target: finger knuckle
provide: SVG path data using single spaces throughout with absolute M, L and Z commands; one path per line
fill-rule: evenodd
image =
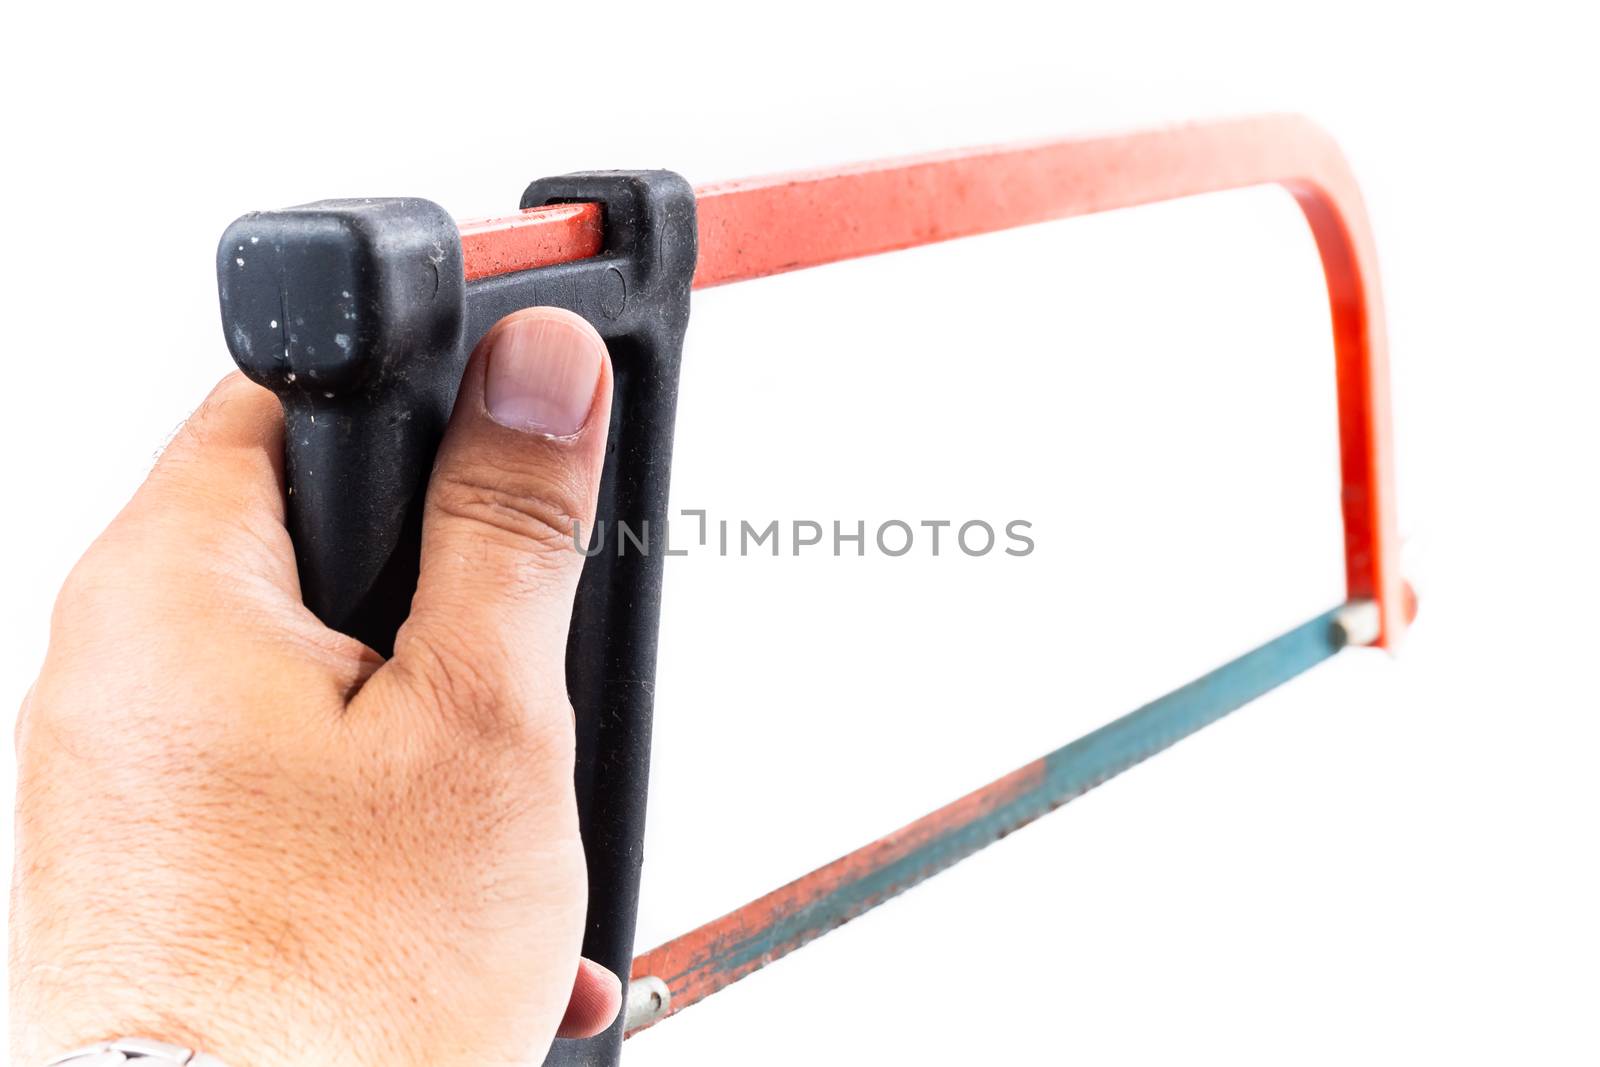
M 585 496 L 571 478 L 559 472 L 507 472 L 483 466 L 471 466 L 439 481 L 434 494 L 434 506 L 441 514 L 473 526 L 486 535 L 540 555 L 555 555 L 570 552 L 586 527 L 581 504 Z

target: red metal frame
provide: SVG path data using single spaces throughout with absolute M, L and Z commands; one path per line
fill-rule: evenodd
M 863 256 L 1057 219 L 1248 186 L 1278 183 L 1296 198 L 1312 230 L 1323 263 L 1333 325 L 1340 437 L 1347 596 L 1376 601 L 1380 618 L 1379 646 L 1394 648 L 1413 610 L 1399 570 L 1386 342 L 1374 244 L 1356 181 L 1335 142 L 1315 124 L 1296 116 L 1270 116 L 1117 135 L 978 149 L 706 185 L 697 189 L 700 251 L 694 287 L 706 288 Z M 473 279 L 583 258 L 600 250 L 600 217 L 596 205 L 554 205 L 500 218 L 461 223 L 467 276 Z
M 1375 645 L 1394 648 L 1416 608 L 1399 570 L 1386 342 L 1374 244 L 1356 182 L 1336 143 L 1320 128 L 1299 117 L 1273 116 L 1117 135 L 968 150 L 709 185 L 698 188 L 699 256 L 694 286 L 705 288 L 863 256 L 1062 218 L 1248 186 L 1279 184 L 1295 196 L 1314 236 L 1325 273 L 1334 339 L 1348 599 L 1375 601 L 1380 621 Z M 680 1010 L 767 962 L 765 957 L 728 969 L 711 964 L 727 946 L 764 931 L 853 880 L 903 859 L 938 837 L 1017 803 L 1040 787 L 1047 763 L 1041 760 L 688 934 L 636 958 L 633 974 L 672 976 L 670 1014 Z M 479 278 L 592 256 L 601 248 L 601 218 L 596 205 L 559 205 L 461 224 L 468 278 Z M 772 956 L 784 954 L 800 943 L 775 945 Z
M 558 204 L 520 212 L 509 216 L 458 221 L 463 249 L 465 276 L 468 281 L 591 257 L 599 253 L 603 242 L 601 210 L 598 204 Z

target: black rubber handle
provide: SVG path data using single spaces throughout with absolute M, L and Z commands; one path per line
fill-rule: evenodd
M 668 171 L 580 173 L 533 182 L 522 197 L 523 208 L 559 202 L 600 202 L 604 213 L 605 251 L 592 259 L 464 282 L 458 230 L 443 208 L 417 199 L 336 200 L 241 217 L 225 233 L 217 254 L 223 323 L 230 351 L 243 372 L 280 396 L 287 425 L 288 513 L 306 604 L 327 623 L 388 655 L 416 585 L 421 507 L 431 466 L 470 350 L 500 317 L 528 306 L 560 306 L 591 321 L 609 346 L 615 382 L 610 436 L 591 552 L 579 584 L 567 655 L 567 683 L 578 721 L 576 788 L 589 871 L 590 899 L 584 953 L 629 981 L 642 849 L 671 450 L 679 368 L 696 255 L 695 201 L 688 183 Z M 585 1041 L 557 1041 L 548 1063 L 611 1065 L 620 1057 L 621 1018 L 606 1034 Z
M 324 622 L 388 655 L 416 584 L 422 494 L 469 350 L 463 343 L 465 288 L 458 232 L 450 216 L 432 202 L 412 199 L 329 200 L 286 210 L 245 215 L 228 228 L 218 249 L 218 276 L 225 333 L 235 361 L 250 378 L 278 394 L 285 411 L 289 530 L 295 543 L 304 601 Z

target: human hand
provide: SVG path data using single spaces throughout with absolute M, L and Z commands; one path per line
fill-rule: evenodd
M 620 1006 L 616 976 L 580 957 L 587 883 L 573 790 L 574 726 L 563 675 L 567 628 L 583 556 L 571 548 L 573 521 L 591 525 L 609 423 L 612 378 L 603 342 L 585 321 L 567 312 L 537 308 L 503 320 L 473 353 L 427 495 L 419 587 L 390 661 L 322 624 L 302 605 L 292 546 L 284 525 L 283 419 L 275 397 L 235 374 L 222 382 L 168 447 L 143 487 L 74 568 L 56 603 L 47 658 L 18 718 L 17 852 L 11 924 L 12 1062 L 37 1065 L 70 1048 L 117 1036 L 147 1036 L 205 1050 L 232 1066 L 539 1063 L 553 1036 L 589 1036 L 608 1027 Z

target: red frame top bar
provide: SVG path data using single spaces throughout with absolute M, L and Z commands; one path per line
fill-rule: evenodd
M 960 237 L 1210 192 L 1267 184 L 1282 185 L 1297 199 L 1314 235 L 1326 276 L 1335 346 L 1348 598 L 1375 600 L 1381 621 L 1377 645 L 1394 647 L 1415 607 L 1399 573 L 1386 341 L 1374 243 L 1356 182 L 1335 142 L 1315 124 L 1297 116 L 1265 116 L 1124 134 L 974 149 L 713 184 L 698 188 L 699 257 L 694 286 L 704 288 Z M 592 256 L 601 249 L 601 221 L 595 204 L 553 206 L 461 224 L 467 276 L 474 279 Z
M 525 210 L 510 216 L 459 220 L 466 278 L 469 281 L 591 257 L 599 253 L 603 246 L 602 212 L 598 203 L 558 204 Z

